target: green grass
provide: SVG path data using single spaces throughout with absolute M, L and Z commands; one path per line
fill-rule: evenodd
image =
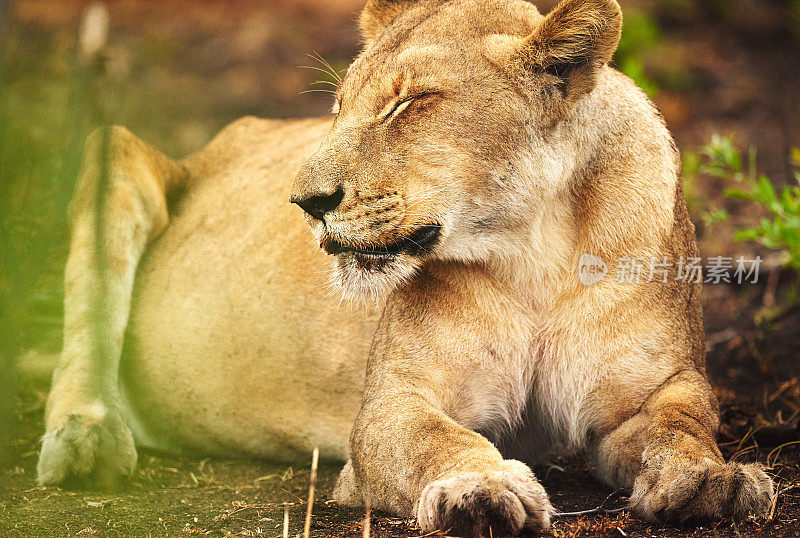
M 794 173 L 794 184 L 777 187 L 770 178 L 756 171 L 756 150 L 752 147 L 747 156 L 747 165 L 740 151 L 736 149 L 730 137 L 715 136 L 703 151 L 707 161 L 701 168 L 701 172 L 722 178 L 735 184 L 724 191 L 726 197 L 745 201 L 757 206 L 763 215 L 756 225 L 741 228 L 735 232 L 734 238 L 739 241 L 754 241 L 770 249 L 784 253 L 786 265 L 795 271 L 800 273 L 800 170 Z M 710 214 L 711 218 L 719 220 L 726 218 L 724 212 L 718 211 Z M 800 166 L 800 149 L 796 148 L 793 153 L 796 166 Z

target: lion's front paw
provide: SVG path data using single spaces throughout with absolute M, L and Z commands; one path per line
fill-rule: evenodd
M 359 507 L 364 506 L 364 502 L 358 489 L 354 471 L 352 464 L 352 460 L 348 460 L 339 475 L 337 479 L 336 485 L 333 493 L 333 497 L 336 502 L 341 505 L 351 507 Z
M 758 464 L 740 464 L 736 463 L 722 464 L 707 459 L 698 463 L 681 463 L 658 470 L 645 470 L 636 478 L 631 499 L 631 507 L 635 512 L 651 521 L 668 521 L 679 522 L 724 519 L 738 520 L 752 515 L 758 517 L 766 515 L 770 507 L 774 493 L 772 481 Z
M 41 451 L 37 469 L 39 483 L 43 485 L 71 485 L 81 487 L 112 488 L 119 484 L 120 480 L 129 477 L 135 469 L 137 457 L 132 434 L 119 414 L 113 411 L 107 411 L 98 416 L 91 416 L 75 414 L 69 416 L 61 426 L 46 433 L 43 438 Z
M 426 533 L 438 530 L 446 531 L 451 535 L 475 537 L 502 536 L 516 536 L 524 530 L 533 531 L 548 528 L 553 509 L 543 488 L 528 468 L 519 462 L 507 461 L 509 470 L 486 473 L 471 472 L 428 484 L 422 492 L 417 509 L 417 522 Z

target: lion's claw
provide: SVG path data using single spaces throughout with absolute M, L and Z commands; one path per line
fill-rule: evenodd
M 428 484 L 423 491 L 417 509 L 418 524 L 426 532 L 441 530 L 457 536 L 515 536 L 525 530 L 534 531 L 548 528 L 553 509 L 543 488 L 526 466 L 518 464 L 525 468 L 525 472 L 501 471 L 489 473 L 470 472 Z
M 765 516 L 769 511 L 774 493 L 772 481 L 758 464 L 718 463 L 707 459 L 698 463 L 684 463 L 668 466 L 663 469 L 646 469 L 636 478 L 630 503 L 633 510 L 646 519 L 657 522 L 679 522 L 726 519 L 740 520 L 751 515 L 757 517 Z

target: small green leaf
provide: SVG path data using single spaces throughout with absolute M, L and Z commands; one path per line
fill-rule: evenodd
M 726 188 L 723 192 L 726 197 L 743 200 L 753 200 L 754 196 L 753 194 L 740 189 L 730 188 Z
M 758 239 L 761 235 L 760 231 L 756 229 L 743 229 L 735 232 L 734 237 L 737 241 L 754 241 Z
M 791 156 L 792 164 L 795 166 L 800 166 L 800 148 L 798 147 L 793 147 L 791 150 Z

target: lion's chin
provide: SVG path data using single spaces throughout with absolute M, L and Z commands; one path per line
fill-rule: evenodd
M 416 274 L 420 261 L 413 256 L 403 255 L 374 255 L 349 252 L 337 255 L 336 280 L 346 299 L 355 302 L 382 302 L 395 289 L 412 278 Z

